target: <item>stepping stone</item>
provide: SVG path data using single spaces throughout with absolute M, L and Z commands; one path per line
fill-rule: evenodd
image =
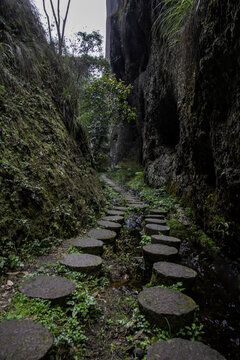
M 19 291 L 25 295 L 31 298 L 40 298 L 45 300 L 58 301 L 64 300 L 68 296 L 73 292 L 75 288 L 75 284 L 71 281 L 63 277 L 57 276 L 51 276 L 41 275 L 39 276 L 33 277 L 26 280 L 19 286 Z
M 193 299 L 184 294 L 180 292 L 175 290 L 171 290 L 167 288 L 152 287 L 145 289 L 139 293 L 138 298 L 138 302 L 141 312 L 145 315 L 149 322 L 153 323 L 162 328 L 169 329 L 168 322 L 173 332 L 188 325 L 192 323 L 194 319 L 194 314 L 197 306 Z
M 159 233 L 162 233 L 164 235 L 169 235 L 170 229 L 169 227 L 163 225 L 151 224 L 146 224 L 145 228 L 146 230 L 146 234 L 150 236 L 153 235 L 159 235 Z
M 103 262 L 102 258 L 98 256 L 89 254 L 66 254 L 62 260 L 59 260 L 61 264 L 66 266 L 75 271 L 83 272 L 85 273 L 92 272 L 96 272 L 100 270 L 102 266 L 102 262 Z
M 101 240 L 106 244 L 111 244 L 115 242 L 115 239 L 117 235 L 116 232 L 110 230 L 104 229 L 93 229 L 89 231 L 87 235 L 92 238 L 97 238 L 95 239 Z
M 166 215 L 167 213 L 167 211 L 163 210 L 153 209 L 151 209 L 149 210 L 150 214 L 159 215 Z
M 122 225 L 114 222 L 101 220 L 99 221 L 97 221 L 97 223 L 98 225 L 106 228 L 107 229 L 116 231 L 117 233 L 120 232 L 122 226 L 120 226 Z
M 153 265 L 155 262 L 164 261 L 173 261 L 177 258 L 178 252 L 178 250 L 174 247 L 158 244 L 150 244 L 143 246 L 143 255 L 146 267 L 151 269 Z
M 185 266 L 173 263 L 167 262 L 156 262 L 153 264 L 152 275 L 152 280 L 151 280 L 154 285 L 164 285 L 169 286 L 177 283 L 178 282 L 182 282 L 183 284 L 183 288 L 187 289 L 191 288 L 197 276 L 197 272 L 190 268 Z
M 128 207 L 120 206 L 115 206 L 114 205 L 113 210 L 117 210 L 124 211 L 128 210 Z
M 116 210 L 108 210 L 105 212 L 109 215 L 118 216 L 124 216 L 124 212 Z
M 162 235 L 153 235 L 152 234 L 151 239 L 152 244 L 160 244 L 169 246 L 173 246 L 177 248 L 179 250 L 181 242 L 181 240 L 175 237 L 168 236 Z
M 111 221 L 119 223 L 123 223 L 124 221 L 124 217 L 122 216 L 106 216 L 102 218 L 102 220 L 109 221 Z
M 103 251 L 103 242 L 94 238 L 89 238 L 85 237 L 87 238 L 78 238 L 70 241 L 69 244 L 80 250 L 84 253 L 96 255 L 102 255 Z
M 222 355 L 215 350 L 212 349 L 208 346 L 200 342 L 195 341 L 191 341 L 179 338 L 174 338 L 167 341 L 160 340 L 149 347 L 147 354 L 147 360 L 226 360 Z
M 136 203 L 132 203 L 128 205 L 131 207 L 134 207 L 139 209 L 143 209 L 147 208 L 147 205 L 143 204 Z
M 146 225 L 147 224 L 151 223 L 161 225 L 166 225 L 166 221 L 162 219 L 146 218 L 145 221 Z
M 42 359 L 47 353 L 53 345 L 53 337 L 51 333 L 42 325 L 31 320 L 7 320 L 0 323 L 0 359 L 9 360 L 35 360 Z
M 145 219 L 151 218 L 156 219 L 164 219 L 164 215 L 156 215 L 150 214 L 152 215 L 145 215 Z

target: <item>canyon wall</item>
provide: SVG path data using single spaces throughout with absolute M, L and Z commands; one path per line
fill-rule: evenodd
M 140 158 L 144 166 L 146 180 L 153 186 L 167 185 L 175 192 L 185 206 L 191 207 L 197 220 L 216 240 L 222 246 L 236 255 L 240 244 L 239 226 L 240 194 L 240 123 L 239 119 L 240 79 L 240 40 L 239 36 L 240 22 L 240 4 L 233 0 L 220 1 L 214 0 L 195 1 L 191 12 L 182 26 L 178 43 L 172 47 L 163 42 L 158 32 L 154 32 L 153 27 L 157 14 L 159 1 L 153 0 L 122 0 L 114 1 L 114 7 L 109 6 L 113 1 L 108 0 L 108 21 L 108 55 L 111 61 L 112 70 L 117 76 L 134 85 L 134 91 L 130 101 L 137 108 L 138 116 L 135 124 L 120 127 L 114 135 L 111 152 L 115 163 L 119 161 L 134 149 L 134 153 Z M 123 150 L 122 137 L 128 140 Z

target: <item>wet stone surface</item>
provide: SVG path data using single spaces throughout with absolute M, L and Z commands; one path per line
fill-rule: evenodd
M 174 338 L 167 341 L 162 340 L 154 343 L 149 349 L 147 355 L 147 360 L 208 360 L 225 360 L 225 358 L 216 351 L 212 349 L 206 345 L 200 342 L 186 340 L 178 338 Z
M 105 244 L 109 244 L 114 243 L 117 235 L 115 231 L 113 231 L 105 229 L 93 229 L 88 232 L 88 236 L 91 237 L 95 238 L 99 240 L 102 240 Z
M 115 210 L 108 210 L 105 212 L 109 215 L 118 216 L 124 216 L 124 212 L 123 211 Z
M 69 243 L 69 245 L 71 245 L 85 253 L 89 254 L 98 255 L 102 255 L 103 251 L 103 242 L 94 238 L 76 238 L 78 239 L 71 240 Z
M 162 328 L 168 329 L 168 321 L 170 325 L 172 330 L 177 330 L 187 325 L 191 324 L 194 318 L 194 313 L 196 309 L 196 304 L 194 300 L 178 291 L 172 290 L 165 288 L 152 287 L 145 289 L 139 293 L 138 297 L 138 301 L 139 307 L 141 311 L 151 323 L 153 323 Z
M 174 284 L 178 282 L 182 282 L 183 286 L 183 288 L 187 289 L 191 288 L 197 276 L 197 272 L 192 269 L 188 267 L 181 265 L 173 263 L 165 262 L 157 262 L 153 264 L 152 275 L 152 284 L 156 285 L 160 285 L 162 284 L 168 286 Z
M 159 235 L 157 234 L 162 233 L 164 235 L 169 235 L 170 229 L 169 227 L 162 225 L 152 224 L 148 224 L 145 226 L 146 230 L 146 234 L 150 236 L 153 235 Z
M 68 296 L 73 292 L 75 288 L 75 284 L 71 281 L 63 277 L 57 276 L 46 276 L 43 275 L 39 276 L 33 277 L 26 280 L 19 286 L 19 291 L 25 295 L 32 298 L 39 298 L 47 300 L 61 300 Z
M 53 345 L 53 337 L 49 331 L 40 324 L 32 321 L 33 320 L 7 320 L 0 323 L 0 360 L 35 360 L 42 359 L 47 353 Z
M 66 254 L 62 260 L 59 260 L 61 264 L 66 266 L 75 271 L 86 272 L 86 273 L 91 272 L 96 272 L 100 270 L 101 269 L 103 260 L 99 256 L 88 254 Z
M 123 223 L 124 221 L 124 217 L 122 216 L 106 216 L 101 219 L 105 221 L 110 221 L 119 223 Z
M 178 252 L 178 250 L 174 247 L 158 244 L 151 244 L 143 246 L 143 254 L 146 267 L 148 269 L 152 268 L 152 267 L 155 262 L 164 261 L 173 261 L 177 258 Z
M 152 235 L 151 238 L 152 244 L 159 244 L 176 247 L 179 250 L 181 242 L 181 240 L 175 237 L 168 236 L 164 235 Z
M 166 221 L 162 219 L 146 218 L 145 221 L 146 224 L 155 224 L 162 225 L 166 225 Z
M 101 221 L 97 221 L 97 223 L 98 225 L 110 230 L 113 230 L 117 232 L 120 232 L 122 226 L 121 225 L 121 224 L 110 221 L 100 220 Z

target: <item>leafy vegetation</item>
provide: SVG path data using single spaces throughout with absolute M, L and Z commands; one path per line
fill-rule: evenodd
M 181 28 L 185 21 L 193 5 L 193 0 L 159 0 L 159 2 L 155 9 L 156 15 L 156 19 L 153 26 L 153 30 L 155 33 L 159 33 L 161 39 L 168 44 L 169 47 L 174 46 L 178 42 L 180 33 L 181 32 Z

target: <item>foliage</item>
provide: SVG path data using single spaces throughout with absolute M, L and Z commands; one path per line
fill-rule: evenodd
M 135 158 L 127 158 L 122 161 L 116 165 L 113 169 L 109 169 L 108 173 L 110 177 L 114 179 L 115 181 L 119 181 L 123 183 L 126 183 L 132 179 L 135 175 L 137 173 L 141 172 L 142 170 L 141 164 L 137 162 Z
M 153 32 L 160 33 L 160 38 L 168 44 L 168 46 L 174 46 L 179 39 L 181 28 L 185 21 L 193 5 L 193 0 L 159 0 L 159 2 L 155 9 L 156 13 L 156 19 L 153 26 Z
M 105 75 L 99 78 L 94 78 L 85 84 L 82 91 L 80 109 L 81 113 L 80 120 L 87 130 L 89 136 L 94 158 L 100 153 L 105 153 L 108 151 L 109 143 L 109 139 L 113 126 L 116 126 L 125 121 L 130 121 L 136 117 L 135 112 L 129 105 L 127 99 L 133 86 L 130 85 L 126 86 L 122 80 L 118 81 L 114 75 L 105 74 Z
M 140 236 L 142 237 L 141 238 L 140 245 L 142 246 L 146 245 L 151 244 L 151 236 L 149 236 L 145 234 L 144 234 Z

